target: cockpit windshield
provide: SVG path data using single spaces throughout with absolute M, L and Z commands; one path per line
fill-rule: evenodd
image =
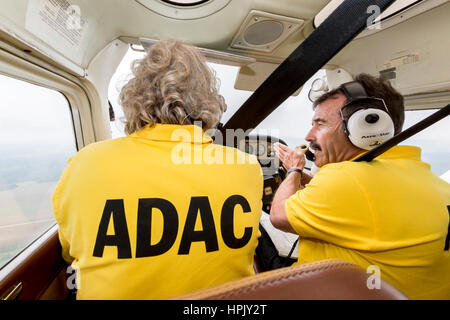
M 313 114 L 312 103 L 308 98 L 308 92 L 314 79 L 325 76 L 325 70 L 321 70 L 308 81 L 298 95 L 290 97 L 252 131 L 251 134 L 269 135 L 282 139 L 291 147 L 306 143 L 304 139 L 311 126 L 311 121 Z M 422 150 L 422 159 L 431 165 L 431 170 L 440 177 L 450 170 L 450 152 L 442 147 L 446 143 L 448 138 L 446 132 L 450 126 L 450 118 L 445 118 L 436 124 L 403 142 L 402 145 L 412 145 L 419 146 Z M 225 124 L 250 96 L 253 92 L 235 89 L 235 82 L 239 72 L 239 67 L 209 63 L 210 68 L 214 70 L 219 80 L 220 92 L 227 104 L 227 110 L 223 115 L 221 122 Z M 120 90 L 131 75 L 130 66 L 133 60 L 142 58 L 145 54 L 130 49 L 119 66 L 110 83 L 109 92 L 109 99 L 113 107 L 115 115 L 115 121 L 111 122 L 112 138 L 124 136 L 123 112 L 118 102 Z M 403 129 L 406 129 L 432 114 L 436 109 L 428 110 L 408 110 L 405 114 L 405 121 Z M 308 160 L 307 168 L 312 164 Z

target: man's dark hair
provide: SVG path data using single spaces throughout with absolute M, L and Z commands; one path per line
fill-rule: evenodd
M 402 95 L 397 90 L 393 88 L 389 81 L 366 74 L 363 73 L 356 76 L 353 80 L 360 83 L 364 88 L 368 96 L 378 98 L 382 98 L 385 102 L 394 123 L 395 135 L 402 131 L 405 116 L 404 107 L 404 100 Z M 337 88 L 324 94 L 314 101 L 313 108 L 314 109 L 321 103 L 338 93 L 343 91 Z M 361 104 L 357 104 L 348 108 L 347 112 L 351 113 L 356 108 L 361 107 Z

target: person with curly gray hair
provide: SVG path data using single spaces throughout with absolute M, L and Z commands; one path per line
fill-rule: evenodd
M 58 184 L 52 198 L 55 217 L 59 225 L 59 233 L 63 257 L 76 271 L 77 299 L 164 299 L 254 274 L 253 265 L 254 254 L 260 234 L 258 227 L 261 214 L 263 181 L 261 168 L 255 158 L 236 149 L 214 144 L 206 132 L 217 126 L 226 107 L 225 101 L 218 93 L 216 78 L 197 49 L 191 45 L 170 41 L 160 41 L 152 46 L 144 59 L 135 61 L 132 66 L 133 78 L 123 87 L 120 97 L 126 120 L 126 137 L 100 142 L 87 146 L 71 159 Z M 178 161 L 179 150 L 183 154 L 182 161 Z
M 144 59 L 135 61 L 132 66 L 133 77 L 123 88 L 120 95 L 120 101 L 123 108 L 126 120 L 126 133 L 131 134 L 147 125 L 151 126 L 156 123 L 179 124 L 194 124 L 194 121 L 201 121 L 204 130 L 212 129 L 217 126 L 222 115 L 226 110 L 226 105 L 224 99 L 218 92 L 216 78 L 204 61 L 204 59 L 196 48 L 179 42 L 171 42 L 161 41 L 152 47 L 149 53 Z

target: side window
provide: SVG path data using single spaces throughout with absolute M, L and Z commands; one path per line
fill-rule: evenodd
M 446 117 L 438 122 L 401 143 L 403 145 L 411 145 L 420 147 L 422 150 L 422 161 L 429 163 L 431 166 L 431 171 L 438 176 L 448 175 L 450 171 L 450 165 L 449 161 L 450 157 L 450 148 L 449 144 L 450 140 L 449 136 L 450 118 Z M 405 122 L 403 127 L 403 131 L 439 110 L 436 109 L 429 110 L 411 110 L 405 112 Z
M 145 55 L 145 53 L 133 51 L 132 49 L 129 49 L 127 53 L 119 65 L 109 84 L 108 98 L 110 102 L 113 109 L 114 115 L 115 120 L 110 122 L 111 133 L 112 139 L 117 138 L 125 136 L 125 121 L 124 114 L 122 108 L 119 103 L 119 99 L 120 93 L 124 85 L 132 78 L 132 74 L 131 67 L 132 62 L 138 59 L 142 59 Z
M 0 107 L 0 269 L 47 230 L 55 224 L 51 203 L 51 196 L 58 180 L 67 164 L 67 159 L 76 153 L 76 147 L 70 107 L 65 97 L 59 92 L 8 77 L 0 75 L 1 100 Z

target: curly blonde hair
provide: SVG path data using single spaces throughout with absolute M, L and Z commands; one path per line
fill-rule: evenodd
M 119 99 L 125 115 L 125 130 L 129 135 L 148 125 L 152 126 L 156 123 L 173 124 L 194 124 L 194 121 L 201 121 L 203 130 L 207 130 L 215 127 L 226 110 L 226 105 L 223 97 L 218 92 L 216 76 L 208 67 L 204 58 L 194 46 L 176 41 L 159 41 L 151 47 L 148 53 L 143 59 L 134 61 L 131 66 L 134 77 L 123 87 Z

